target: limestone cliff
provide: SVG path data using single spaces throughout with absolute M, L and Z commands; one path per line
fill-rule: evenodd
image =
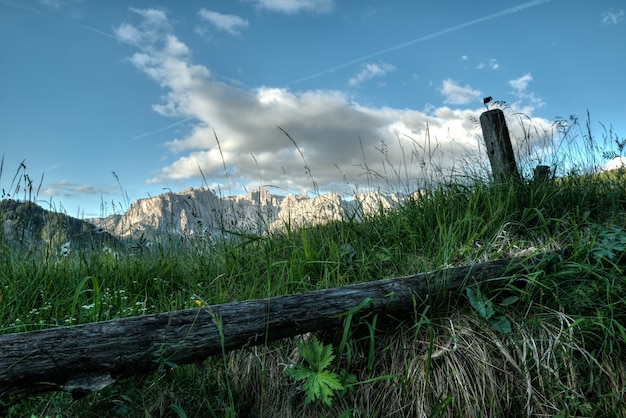
M 164 234 L 171 236 L 200 236 L 215 239 L 234 233 L 262 235 L 267 232 L 284 230 L 287 225 L 294 228 L 353 217 L 359 220 L 364 216 L 391 208 L 403 201 L 402 197 L 394 195 L 389 196 L 374 192 L 359 194 L 346 200 L 335 193 L 322 194 L 312 197 L 290 194 L 286 196 L 271 195 L 267 190 L 254 191 L 244 195 L 234 196 L 219 196 L 210 190 L 189 188 L 177 193 L 170 192 L 133 202 L 125 214 L 105 218 L 91 219 L 92 223 L 120 237 L 143 235 L 147 237 Z

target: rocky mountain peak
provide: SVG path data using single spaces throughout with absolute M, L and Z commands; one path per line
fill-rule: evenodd
M 243 195 L 233 196 L 219 196 L 211 190 L 192 188 L 187 188 L 178 193 L 168 192 L 157 196 L 140 199 L 132 203 L 124 215 L 89 220 L 94 224 L 120 237 L 137 236 L 141 235 L 148 236 L 164 234 L 171 236 L 183 235 L 219 238 L 230 232 L 245 233 L 261 235 L 267 232 L 283 230 L 288 225 L 292 228 L 345 219 L 349 216 L 361 217 L 383 209 L 388 209 L 403 201 L 402 197 L 395 195 L 385 195 L 375 192 L 357 194 L 346 200 L 336 193 L 329 193 L 312 196 L 289 194 L 285 196 L 273 195 L 266 190 L 255 190 Z

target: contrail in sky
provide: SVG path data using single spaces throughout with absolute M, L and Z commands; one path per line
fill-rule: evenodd
M 78 26 L 103 36 L 106 37 L 120 41 L 117 37 L 112 34 L 103 31 L 88 25 L 82 24 L 78 24 Z
M 148 136 L 161 132 L 181 124 L 196 118 L 194 117 L 190 117 L 174 123 L 167 126 L 154 131 L 153 131 L 139 135 L 133 138 L 133 140 L 135 140 Z
M 41 13 L 41 11 L 25 5 L 5 0 L 1 0 L 0 3 L 2 3 L 13 7 L 20 8 L 24 9 L 37 14 Z
M 552 1 L 553 0 L 533 0 L 511 8 L 506 9 L 496 13 L 458 25 L 412 40 L 393 46 L 347 62 L 328 69 L 303 78 L 287 83 L 286 86 L 297 84 L 301 82 L 320 77 L 320 76 L 331 73 L 349 66 L 353 64 L 361 62 L 386 53 L 405 48 L 412 45 L 428 40 L 481 23 L 511 14 Z

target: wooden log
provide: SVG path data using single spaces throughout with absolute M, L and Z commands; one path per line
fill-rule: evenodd
M 480 121 L 494 180 L 498 182 L 519 181 L 521 180 L 516 164 L 514 153 L 512 147 L 508 128 L 505 120 L 504 113 L 499 109 L 494 109 L 482 113 L 480 117 Z
M 428 298 L 445 291 L 458 289 L 467 284 L 515 274 L 532 268 L 538 259 L 515 258 L 407 276 L 272 298 L 229 303 L 200 308 L 21 333 L 0 335 L 0 399 L 14 395 L 59 390 L 74 390 L 89 391 L 98 390 L 118 380 L 134 375 L 150 373 L 161 364 L 189 364 L 223 352 L 326 328 L 341 326 L 343 318 L 349 310 L 361 306 L 355 316 L 361 316 L 370 313 L 399 314 L 410 312 Z

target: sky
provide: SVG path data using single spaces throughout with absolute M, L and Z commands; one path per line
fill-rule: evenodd
M 31 181 L 40 205 L 85 219 L 124 211 L 133 200 L 192 187 L 207 187 L 223 195 L 238 195 L 261 188 L 275 194 L 336 192 L 343 196 L 370 190 L 390 191 L 422 187 L 427 178 L 442 178 L 474 170 L 485 157 L 478 117 L 490 106 L 504 109 L 516 149 L 525 149 L 530 162 L 547 163 L 555 149 L 547 138 L 554 138 L 557 121 L 577 117 L 584 126 L 589 111 L 594 136 L 612 129 L 618 139 L 626 138 L 626 3 L 620 0 L 382 1 L 299 0 L 127 1 L 81 0 L 0 0 L 0 153 L 5 158 L 0 180 L 4 197 L 25 198 L 25 182 Z M 482 104 L 486 96 L 494 97 L 492 103 Z

